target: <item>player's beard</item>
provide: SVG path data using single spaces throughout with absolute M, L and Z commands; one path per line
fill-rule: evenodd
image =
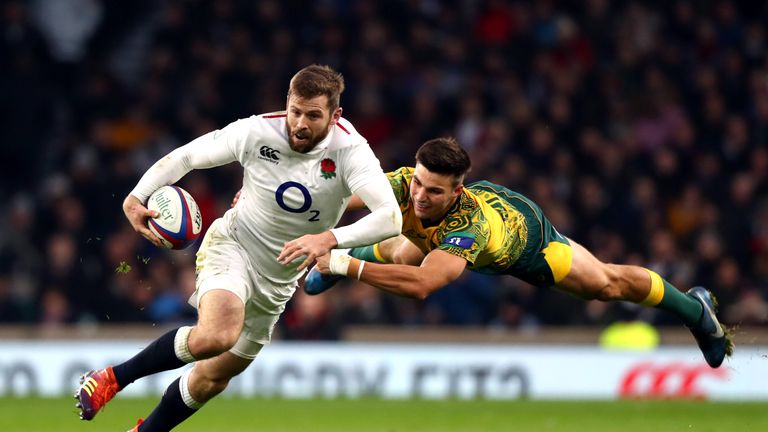
M 324 139 L 325 139 L 329 132 L 330 128 L 330 120 L 329 123 L 325 128 L 322 133 L 314 137 L 311 129 L 305 128 L 299 131 L 293 130 L 288 126 L 288 140 L 290 148 L 293 150 L 300 153 L 306 153 L 314 149 L 316 145 Z

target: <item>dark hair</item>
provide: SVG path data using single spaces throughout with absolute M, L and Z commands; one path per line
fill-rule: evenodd
M 288 93 L 288 97 L 295 95 L 304 99 L 311 99 L 320 96 L 327 96 L 329 109 L 333 111 L 340 106 L 340 96 L 345 88 L 343 76 L 328 66 L 313 64 L 302 69 L 293 76 L 290 82 Z
M 432 172 L 444 175 L 451 175 L 457 178 L 457 184 L 462 181 L 464 176 L 468 173 L 471 168 L 471 162 L 468 154 L 453 137 L 449 137 L 432 139 L 426 142 L 420 147 L 416 154 L 416 162 L 420 164 Z

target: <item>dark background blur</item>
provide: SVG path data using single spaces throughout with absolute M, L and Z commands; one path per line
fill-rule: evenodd
M 648 265 L 683 290 L 701 283 L 717 293 L 726 323 L 765 325 L 768 321 L 768 67 L 766 60 L 768 6 L 760 1 L 437 1 L 433 0 L 371 1 L 160 1 L 32 0 L 1 2 L 0 37 L 0 322 L 50 326 L 115 322 L 171 323 L 195 319 L 185 300 L 194 287 L 194 249 L 170 253 L 157 250 L 133 232 L 123 215 L 120 203 L 149 165 L 177 146 L 241 117 L 283 109 L 289 78 L 311 62 L 331 65 L 345 75 L 344 114 L 368 140 L 387 171 L 411 163 L 414 152 L 425 139 L 452 134 L 471 152 L 474 166 L 470 179 L 489 179 L 535 198 L 558 229 L 591 249 L 603 261 Z M 385 295 L 363 284 L 343 284 L 323 296 L 309 297 L 298 291 L 279 325 L 284 338 L 334 339 L 350 324 L 471 325 L 516 329 L 555 325 L 605 324 L 618 319 L 642 319 L 659 325 L 680 323 L 662 312 L 621 303 L 584 302 L 551 290 L 536 289 L 508 276 L 491 278 L 467 272 L 461 280 L 421 302 Z M 197 199 L 207 224 L 224 212 L 243 179 L 239 165 L 187 174 L 181 183 Z M 123 260 L 133 268 L 128 274 L 114 271 Z

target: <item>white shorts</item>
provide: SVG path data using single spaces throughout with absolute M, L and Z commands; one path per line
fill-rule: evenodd
M 251 359 L 255 358 L 262 346 L 270 342 L 274 327 L 287 302 L 295 291 L 298 283 L 276 284 L 263 277 L 254 266 L 242 246 L 232 238 L 224 220 L 220 218 L 214 221 L 208 230 L 197 253 L 196 268 L 196 289 L 188 302 L 197 309 L 200 300 L 208 291 L 222 289 L 233 293 L 239 297 L 245 306 L 245 317 L 242 331 L 237 342 L 230 352 L 242 358 Z

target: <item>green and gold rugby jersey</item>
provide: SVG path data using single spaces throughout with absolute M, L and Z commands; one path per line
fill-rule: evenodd
M 387 174 L 403 214 L 403 222 L 402 233 L 425 254 L 433 250 L 438 249 L 466 259 L 470 270 L 494 274 L 506 274 L 508 269 L 520 258 L 526 247 L 528 236 L 528 227 L 525 214 L 510 203 L 516 193 L 500 186 L 487 182 L 477 182 L 465 186 L 459 198 L 439 224 L 425 227 L 415 214 L 409 193 L 414 167 L 404 167 Z

